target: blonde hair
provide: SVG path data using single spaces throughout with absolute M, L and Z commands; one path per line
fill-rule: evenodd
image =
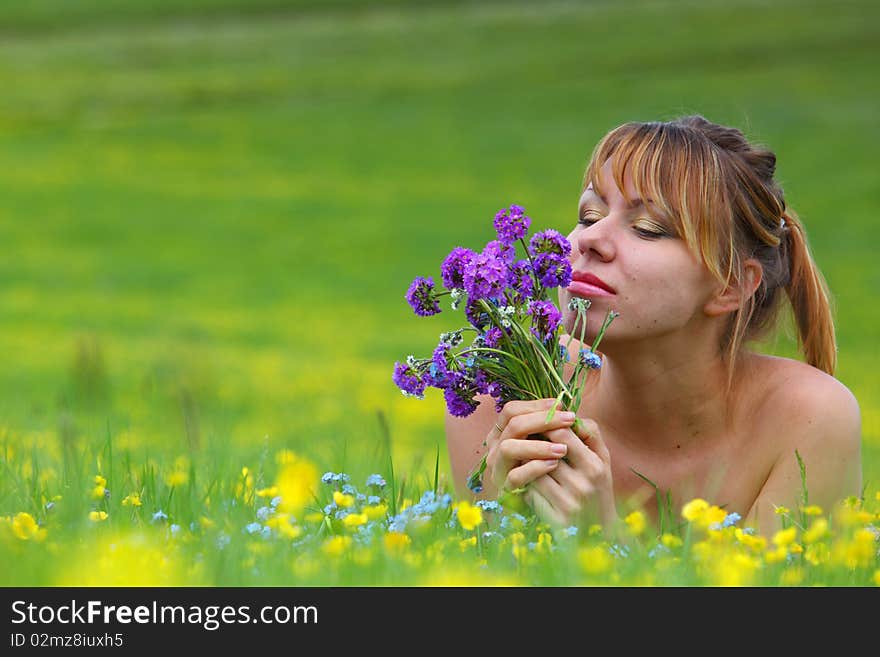
M 733 379 L 734 366 L 746 341 L 759 339 L 776 325 L 785 290 L 796 322 L 800 347 L 807 363 L 833 376 L 836 363 L 836 341 L 827 285 L 811 255 L 803 225 L 795 212 L 786 206 L 782 188 L 774 179 L 776 155 L 762 146 L 750 144 L 740 130 L 712 123 L 700 115 L 690 115 L 666 122 L 628 122 L 611 131 L 596 145 L 585 173 L 583 188 L 591 182 L 596 190 L 601 186 L 599 176 L 602 165 L 611 157 L 613 177 L 619 189 L 624 189 L 624 172 L 630 171 L 636 191 L 647 209 L 649 199 L 674 222 L 679 235 L 719 282 L 740 288 L 740 304 L 726 325 L 719 348 L 728 366 L 728 391 Z M 742 288 L 745 260 L 755 258 L 763 269 L 760 285 L 752 295 Z

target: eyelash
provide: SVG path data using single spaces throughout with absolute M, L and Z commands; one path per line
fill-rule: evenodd
M 650 231 L 636 227 L 634 227 L 635 232 L 641 236 L 650 239 L 658 239 L 666 236 L 666 232 L 658 232 Z M 585 215 L 592 211 L 588 211 L 580 216 L 577 223 L 584 226 L 588 226 L 596 222 L 592 220 L 587 219 Z

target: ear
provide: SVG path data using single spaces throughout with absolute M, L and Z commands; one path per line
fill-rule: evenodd
M 711 316 L 715 316 L 727 314 L 736 310 L 740 307 L 742 298 L 748 299 L 754 294 L 761 282 L 763 271 L 759 262 L 755 258 L 750 258 L 744 262 L 743 271 L 743 278 L 738 285 L 733 283 L 717 292 L 704 306 L 704 314 Z

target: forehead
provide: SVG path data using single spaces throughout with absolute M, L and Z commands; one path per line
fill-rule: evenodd
M 626 179 L 625 189 L 625 193 L 621 193 L 611 175 L 601 178 L 600 189 L 595 189 L 590 182 L 582 194 L 579 200 L 580 205 L 592 201 L 602 203 L 609 205 L 614 204 L 622 195 L 622 201 L 628 208 L 634 208 L 641 205 L 641 200 L 635 188 L 630 179 Z M 654 205 L 653 200 L 648 199 L 648 205 Z
M 608 159 L 601 168 L 598 175 L 600 188 L 595 190 L 592 183 L 589 180 L 586 188 L 581 196 L 581 202 L 590 197 L 603 197 L 608 201 L 621 195 L 627 200 L 638 200 L 638 194 L 628 166 L 624 173 L 624 190 L 619 189 L 613 175 L 611 159 Z

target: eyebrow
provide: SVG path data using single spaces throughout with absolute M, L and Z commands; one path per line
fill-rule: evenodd
M 630 200 L 627 199 L 626 202 L 627 209 L 635 209 L 645 204 L 639 199 Z M 589 192 L 598 197 L 607 207 L 608 205 L 607 200 L 604 195 L 601 194 L 591 186 L 587 187 L 585 191 Z M 651 199 L 647 199 L 649 203 L 653 204 L 655 202 Z

